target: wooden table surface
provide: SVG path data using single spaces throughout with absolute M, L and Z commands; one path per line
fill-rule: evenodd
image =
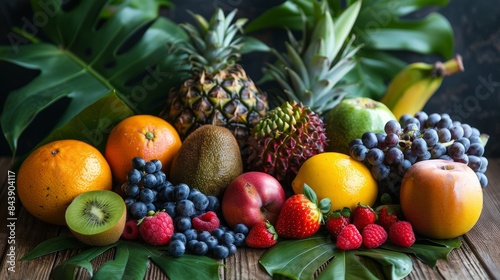
M 489 184 L 484 190 L 484 208 L 479 221 L 471 231 L 462 237 L 462 247 L 452 251 L 447 262 L 440 259 L 436 268 L 432 269 L 414 258 L 414 269 L 406 279 L 500 279 L 500 227 L 499 223 L 500 209 L 500 159 L 489 159 L 489 165 L 487 173 Z M 11 165 L 10 158 L 0 158 L 1 205 L 0 218 L 6 225 L 0 227 L 0 237 L 2 241 L 0 248 L 2 256 L 0 279 L 49 279 L 52 268 L 77 252 L 75 251 L 64 251 L 29 261 L 22 261 L 18 260 L 39 243 L 56 236 L 64 236 L 72 234 L 64 227 L 52 226 L 37 220 L 23 209 L 19 200 L 15 202 L 16 212 L 15 231 L 11 232 L 7 226 L 9 222 L 7 198 L 9 169 Z M 244 248 L 239 248 L 237 254 L 221 261 L 226 265 L 226 269 L 220 268 L 220 279 L 272 279 L 258 264 L 258 258 L 266 251 Z M 158 268 L 151 264 L 146 279 L 167 279 Z M 9 263 L 10 244 L 8 242 L 15 239 L 15 262 Z M 113 258 L 113 251 L 111 250 L 94 261 L 97 267 L 99 262 Z M 89 276 L 86 271 L 80 271 L 78 279 L 88 279 Z M 9 268 L 13 263 L 15 267 L 15 272 L 9 272 Z

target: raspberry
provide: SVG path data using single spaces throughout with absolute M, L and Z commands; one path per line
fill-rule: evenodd
M 381 226 L 377 224 L 369 224 L 362 230 L 363 245 L 368 248 L 377 248 L 384 244 L 387 239 L 388 235 L 384 228 Z
M 158 212 L 150 216 L 147 216 L 140 222 L 139 227 L 139 233 L 142 239 L 147 243 L 151 245 L 163 245 L 168 244 L 174 232 L 174 227 L 172 219 L 166 212 Z
M 336 244 L 339 249 L 344 250 L 352 250 L 357 249 L 361 246 L 362 242 L 362 237 L 358 230 L 354 224 L 349 224 L 343 229 L 337 237 L 337 239 Z
M 344 227 L 348 225 L 350 222 L 349 218 L 342 215 L 343 214 L 337 213 L 333 213 L 328 219 L 325 224 L 325 227 L 330 234 L 336 238 L 340 233 Z
M 132 219 L 126 222 L 124 229 L 121 236 L 123 239 L 130 240 L 134 240 L 138 239 L 139 235 L 138 224 L 137 226 L 137 221 L 133 219 Z
M 412 226 L 409 222 L 405 221 L 398 221 L 392 225 L 389 231 L 389 238 L 392 243 L 399 246 L 406 247 L 410 247 L 415 241 L 415 235 L 413 231 Z
M 378 211 L 378 219 L 376 223 L 380 225 L 388 232 L 389 232 L 390 228 L 393 224 L 399 220 L 397 215 L 397 211 L 394 206 L 384 205 L 377 207 L 376 211 Z
M 220 221 L 215 212 L 211 211 L 209 211 L 205 213 L 192 219 L 192 228 L 193 228 L 199 232 L 207 231 L 211 233 L 213 231 L 220 226 Z
M 358 203 L 358 205 L 354 210 L 352 214 L 352 224 L 354 224 L 358 230 L 359 231 L 361 232 L 366 225 L 375 223 L 377 219 L 377 217 L 374 211 L 370 206 L 361 204 Z

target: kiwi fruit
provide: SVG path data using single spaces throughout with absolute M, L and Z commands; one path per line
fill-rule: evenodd
M 188 185 L 192 188 L 196 188 L 207 195 L 219 196 L 231 181 L 243 172 L 243 164 L 239 146 L 236 139 L 229 129 L 221 126 L 207 124 L 200 127 L 187 136 L 178 152 L 174 158 L 170 170 L 170 181 L 175 184 L 184 183 Z
M 124 229 L 126 220 L 126 206 L 122 197 L 113 191 L 105 190 L 97 190 L 83 193 L 77 196 L 71 203 L 66 210 L 65 215 L 65 219 L 68 227 L 78 240 L 86 244 L 93 246 L 105 246 L 118 241 Z

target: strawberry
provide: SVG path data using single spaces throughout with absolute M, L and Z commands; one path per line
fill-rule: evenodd
M 325 224 L 326 229 L 332 236 L 336 238 L 344 227 L 349 224 L 350 224 L 350 210 L 347 206 L 341 210 L 337 210 L 331 213 Z
M 399 220 L 399 206 L 397 205 L 381 205 L 375 209 L 375 211 L 378 215 L 378 219 L 377 219 L 376 223 L 380 225 L 381 225 L 388 233 L 390 228 L 393 224 Z
M 275 229 L 269 221 L 261 221 L 253 226 L 250 230 L 247 236 L 245 241 L 247 246 L 254 248 L 267 248 L 271 247 L 277 243 L 278 235 L 275 230 Z
M 341 231 L 337 238 L 336 243 L 337 247 L 342 250 L 354 250 L 359 248 L 362 244 L 363 240 L 362 241 L 362 236 L 354 224 L 349 224 Z
M 142 239 L 147 243 L 151 245 L 165 245 L 169 243 L 172 236 L 174 232 L 174 226 L 172 218 L 165 212 L 148 213 L 148 215 L 139 221 L 139 233 Z
M 361 232 L 366 225 L 375 223 L 377 219 L 377 216 L 373 209 L 368 205 L 367 205 L 359 203 L 358 204 L 352 213 L 351 220 L 352 218 L 352 224 L 354 224 L 358 230 L 359 231 Z
M 321 224 L 324 222 L 323 215 L 329 212 L 331 206 L 331 202 L 329 198 L 322 199 L 318 205 L 316 193 L 306 184 L 304 183 L 303 194 L 297 194 L 293 195 L 286 200 L 282 206 L 276 222 L 276 231 L 280 237 L 297 239 L 311 236 L 319 230 Z
M 363 239 L 363 245 L 368 248 L 375 248 L 379 247 L 383 244 L 384 244 L 388 237 L 388 234 L 383 227 L 377 224 L 370 224 L 366 226 L 365 226 L 361 234 Z
M 413 231 L 412 226 L 409 222 L 405 221 L 398 221 L 391 226 L 389 233 L 389 238 L 392 243 L 399 246 L 406 247 L 410 247 L 415 241 L 415 235 Z

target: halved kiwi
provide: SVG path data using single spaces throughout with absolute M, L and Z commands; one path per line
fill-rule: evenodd
M 65 219 L 68 227 L 73 234 L 82 242 L 92 246 L 105 246 L 116 242 L 120 237 L 124 228 L 126 220 L 126 207 L 124 201 L 120 195 L 112 191 L 106 190 L 97 190 L 83 193 L 77 196 L 68 207 L 65 213 Z

